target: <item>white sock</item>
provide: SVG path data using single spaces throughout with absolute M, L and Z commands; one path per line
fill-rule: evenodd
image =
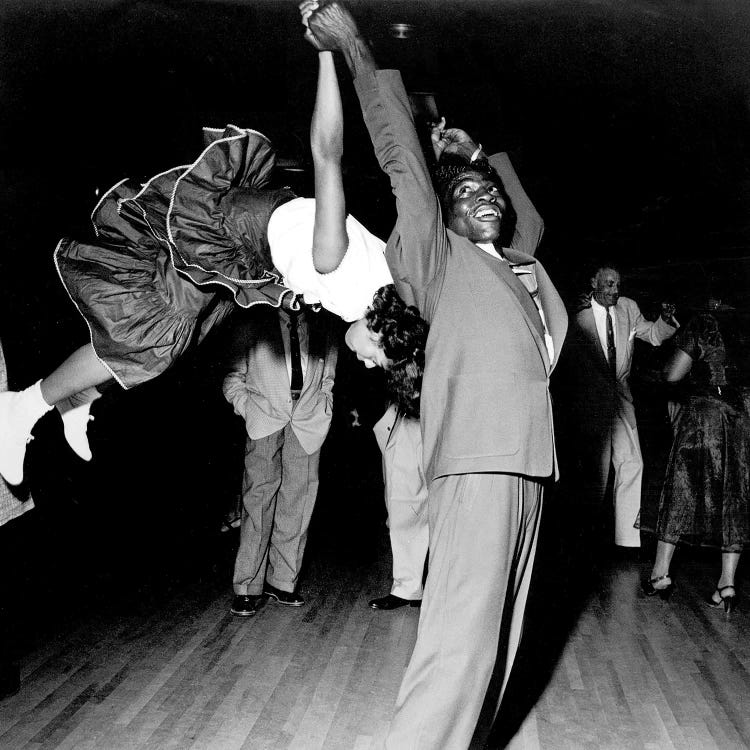
M 72 450 L 83 460 L 90 461 L 92 456 L 87 434 L 87 424 L 94 418 L 90 416 L 91 403 L 102 395 L 93 386 L 57 403 L 56 406 L 62 417 L 65 438 Z
M 36 383 L 22 391 L 23 408 L 26 410 L 29 417 L 34 417 L 34 424 L 47 412 L 51 410 L 53 406 L 47 403 L 42 396 L 41 387 L 41 379 Z

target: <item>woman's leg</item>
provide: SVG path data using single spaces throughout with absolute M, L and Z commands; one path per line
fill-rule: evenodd
M 655 559 L 650 578 L 654 583 L 654 587 L 658 589 L 667 586 L 672 581 L 668 581 L 663 577 L 669 577 L 671 561 L 673 557 L 676 545 L 665 541 L 659 540 L 657 544 Z
M 72 396 L 109 380 L 111 375 L 94 353 L 93 347 L 89 344 L 77 350 L 46 378 L 21 392 L 0 392 L 0 474 L 11 484 L 19 484 L 23 479 L 23 466 L 27 443 L 32 437 L 31 432 L 37 421 L 57 403 L 61 403 Z M 64 418 L 66 437 L 75 451 L 85 459 L 90 458 L 86 431 L 89 404 L 97 397 L 90 391 L 80 405 L 61 408 L 61 413 L 67 412 L 68 416 Z
M 734 587 L 736 569 L 737 569 L 740 558 L 740 552 L 722 552 L 722 569 L 721 576 L 718 583 L 718 588 L 729 586 Z
M 104 383 L 111 379 L 112 375 L 97 357 L 91 344 L 87 344 L 75 351 L 51 373 L 41 381 L 40 387 L 42 396 L 45 402 L 51 406 L 84 390 Z
M 726 612 L 731 613 L 736 595 L 735 582 L 735 575 L 741 552 L 732 552 L 722 551 L 722 572 L 716 588 L 712 594 L 708 603 L 715 607 L 719 607 L 723 604 Z
M 41 381 L 40 387 L 43 398 L 49 404 L 55 404 L 62 417 L 65 438 L 73 451 L 84 460 L 89 461 L 92 457 L 87 435 L 87 425 L 91 418 L 90 409 L 91 403 L 102 395 L 94 387 L 111 379 L 111 374 L 96 356 L 92 345 L 88 344 L 75 351 L 46 378 Z

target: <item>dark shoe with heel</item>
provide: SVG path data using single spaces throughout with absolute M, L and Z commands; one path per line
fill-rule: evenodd
M 663 600 L 667 602 L 674 590 L 674 584 L 669 574 L 643 580 L 641 584 L 641 588 L 644 594 L 649 597 L 657 595 Z M 658 586 L 654 585 L 664 581 L 668 582 L 663 586 Z
M 378 610 L 393 610 L 404 606 L 419 607 L 421 604 L 421 600 L 408 600 L 389 593 L 385 596 L 371 600 L 368 604 L 372 608 Z
M 298 607 L 304 605 L 305 601 L 300 595 L 293 592 L 287 592 L 279 589 L 266 583 L 264 589 L 264 595 L 275 600 L 279 603 L 288 606 Z
M 708 598 L 707 603 L 711 608 L 719 608 L 723 607 L 727 616 L 736 608 L 737 596 L 736 590 L 734 584 L 721 587 L 717 587 L 712 596 Z M 724 593 L 731 589 L 731 593 Z M 718 602 L 716 598 L 718 595 Z

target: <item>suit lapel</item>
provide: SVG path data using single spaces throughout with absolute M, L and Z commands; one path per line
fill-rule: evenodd
M 596 325 L 593 309 L 589 307 L 579 312 L 577 316 L 578 325 L 585 335 L 585 339 L 593 350 L 595 359 L 599 362 L 601 368 L 608 372 L 609 370 L 607 359 L 601 344 Z
M 488 270 L 503 282 L 512 293 L 512 298 L 515 304 L 519 307 L 539 350 L 540 355 L 544 361 L 547 372 L 551 370 L 551 365 L 544 337 L 544 329 L 539 312 L 527 289 L 510 268 L 508 264 L 501 259 L 492 256 L 474 243 L 448 230 L 452 238 L 452 245 L 454 252 L 462 253 L 471 252 L 475 253 Z M 503 248 L 506 258 L 515 263 L 535 263 L 533 258 L 519 251 Z M 475 277 L 469 273 L 470 283 L 474 284 Z M 468 247 L 460 247 L 462 242 Z
M 510 267 L 509 263 L 520 265 L 535 265 L 534 259 L 530 256 L 510 248 L 504 248 L 503 251 L 508 262 L 493 262 L 493 266 L 502 273 L 501 277 L 510 287 L 519 301 L 527 317 L 544 345 L 544 329 L 538 309 L 528 290 Z M 479 248 L 476 248 L 487 256 L 489 260 L 493 261 L 492 257 Z
M 539 300 L 545 315 L 548 332 L 552 338 L 555 352 L 555 365 L 558 360 L 563 346 L 568 328 L 568 315 L 564 304 L 557 291 L 541 265 L 535 266 L 537 284 L 539 292 Z
M 523 312 L 530 327 L 539 339 L 544 348 L 543 333 L 543 328 L 539 314 L 535 304 L 531 298 L 529 293 L 510 268 L 508 264 L 499 258 L 495 258 L 471 242 L 462 238 L 481 259 L 485 266 L 506 285 L 513 294 L 514 299 Z M 514 255 L 534 260 L 521 253 L 515 252 Z
M 617 333 L 616 350 L 616 371 L 618 376 L 624 365 L 628 354 L 630 333 L 629 321 L 626 310 L 618 302 L 614 307 L 616 318 L 616 329 Z

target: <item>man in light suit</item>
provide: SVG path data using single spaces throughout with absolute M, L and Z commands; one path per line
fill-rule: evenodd
M 422 462 L 422 442 L 418 411 L 414 416 L 403 413 L 395 404 L 391 404 L 383 416 L 372 428 L 383 457 L 383 474 L 389 533 L 392 556 L 392 585 L 389 594 L 369 600 L 369 607 L 378 610 L 392 610 L 408 605 L 414 607 L 421 605 L 424 571 L 429 545 L 427 489 Z
M 422 152 L 407 95 L 397 71 L 379 70 L 350 13 L 337 2 L 301 6 L 312 32 L 323 47 L 341 50 L 354 79 L 354 84 L 379 163 L 390 179 L 397 205 L 397 224 L 385 251 L 399 295 L 415 303 L 430 325 L 421 400 L 424 465 L 429 497 L 430 569 L 425 587 L 416 644 L 400 690 L 386 745 L 389 750 L 461 750 L 482 740 L 496 713 L 520 639 L 540 520 L 543 483 L 556 474 L 549 378 L 568 327 L 565 307 L 541 264 L 531 257 L 541 236 L 541 225 L 524 215 L 523 190 L 505 155 L 492 161 L 503 181 L 464 132 L 439 129 L 432 135 L 437 149 L 454 155 L 455 163 L 439 172 L 435 187 Z M 503 247 L 500 238 L 510 199 L 519 217 L 511 247 Z
M 310 521 L 317 494 L 320 450 L 329 429 L 332 415 L 332 393 L 337 357 L 337 343 L 328 312 L 303 312 L 299 315 L 285 311 L 265 308 L 254 312 L 240 333 L 244 346 L 224 381 L 223 392 L 237 414 L 245 420 L 248 435 L 242 495 L 243 511 L 233 581 L 234 596 L 231 613 L 238 616 L 251 616 L 255 613 L 264 595 L 288 606 L 301 606 L 305 601 L 296 591 Z
M 619 294 L 621 278 L 617 269 L 609 263 L 597 268 L 590 280 L 591 290 L 588 300 L 572 321 L 566 348 L 567 369 L 572 383 L 575 420 L 580 436 L 577 446 L 590 513 L 598 513 L 603 501 L 611 463 L 614 473 L 613 498 L 615 513 L 615 544 L 621 547 L 640 548 L 640 533 L 634 526 L 640 508 L 643 464 L 629 379 L 636 337 L 656 347 L 675 334 L 678 325 L 674 317 L 674 305 L 663 303 L 660 318 L 652 322 L 645 319 L 635 301 Z

